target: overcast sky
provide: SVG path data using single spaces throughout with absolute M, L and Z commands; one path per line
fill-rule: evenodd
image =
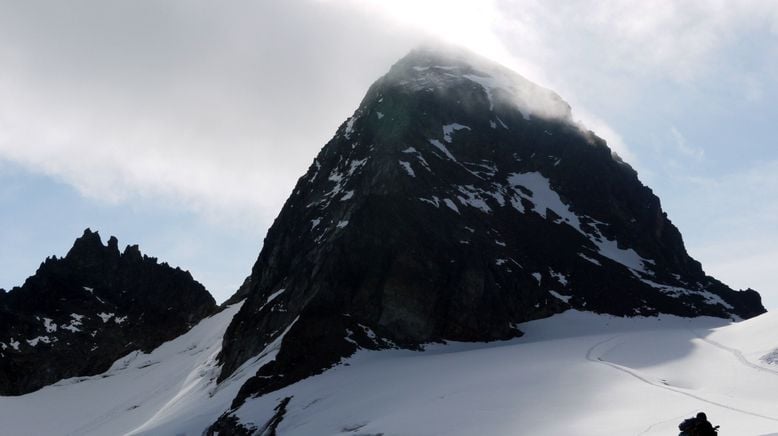
M 7 289 L 22 283 L 48 254 L 63 255 L 85 227 L 118 237 L 121 245 L 138 243 L 146 253 L 188 270 L 221 300 L 230 295 L 250 272 L 265 234 L 295 182 L 336 129 L 355 109 L 369 85 L 415 45 L 433 38 L 459 44 L 509 66 L 531 80 L 557 91 L 573 108 L 574 116 L 600 135 L 639 172 L 641 180 L 655 190 L 673 222 L 681 229 L 689 251 L 710 274 L 737 288 L 753 287 L 762 293 L 767 307 L 778 308 L 775 274 L 778 257 L 778 153 L 775 137 L 778 94 L 778 1 L 517 1 L 386 0 L 140 1 L 75 0 L 71 1 L 0 0 L 0 286 Z

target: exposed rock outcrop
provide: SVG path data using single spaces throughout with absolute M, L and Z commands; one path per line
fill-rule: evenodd
M 64 258 L 49 257 L 22 286 L 0 295 L 0 395 L 18 395 L 33 391 L 64 378 L 98 374 L 107 370 L 114 361 L 134 350 L 150 351 L 164 342 L 179 336 L 205 317 L 216 311 L 215 301 L 202 285 L 194 280 L 189 273 L 141 254 L 137 246 L 133 245 L 120 252 L 117 239 L 112 236 L 104 246 L 98 234 L 87 229 Z

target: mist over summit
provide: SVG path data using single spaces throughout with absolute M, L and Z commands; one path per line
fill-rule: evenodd
M 105 246 L 97 234 L 88 229 L 64 259 L 48 259 L 22 287 L 0 295 L 0 369 L 0 393 L 21 396 L 0 399 L 0 410 L 18 410 L 53 403 L 76 393 L 89 405 L 109 391 L 116 394 L 92 411 L 57 415 L 67 432 L 83 434 L 310 434 L 312 427 L 327 434 L 469 434 L 483 427 L 503 434 L 520 411 L 531 409 L 543 391 L 553 392 L 550 403 L 565 397 L 557 383 L 566 369 L 603 384 L 624 385 L 607 371 L 617 371 L 631 382 L 698 400 L 702 396 L 688 392 L 701 381 L 640 372 L 647 368 L 699 365 L 691 351 L 700 340 L 716 352 L 738 356 L 742 372 L 770 362 L 750 363 L 740 350 L 706 339 L 709 335 L 740 338 L 775 322 L 761 316 L 740 330 L 714 331 L 730 323 L 765 313 L 757 291 L 732 289 L 709 275 L 687 252 L 680 232 L 671 222 L 656 195 L 639 180 L 637 172 L 613 153 L 604 140 L 574 122 L 571 108 L 559 95 L 496 63 L 459 49 L 422 46 L 402 58 L 371 86 L 351 117 L 343 122 L 298 181 L 268 233 L 246 282 L 220 309 L 189 273 L 143 255 L 136 245 L 120 251 L 114 237 Z M 489 410 L 511 410 L 482 422 L 462 422 L 482 411 L 475 403 L 490 397 Z M 668 350 L 648 356 L 636 341 L 663 342 L 674 344 Z M 769 342 L 747 342 L 749 355 L 770 356 Z M 774 419 L 754 403 L 748 410 L 727 405 L 729 411 Z M 717 384 L 706 404 L 730 404 L 717 393 L 734 391 Z M 537 416 L 521 416 L 538 429 Z M 771 384 L 759 377 L 747 385 Z M 631 384 L 622 398 L 640 390 Z M 40 433 L 52 430 L 39 422 Z
M 752 317 L 765 311 L 755 291 L 735 291 L 704 273 L 700 264 L 687 254 L 680 233 L 662 210 L 659 199 L 638 180 L 636 171 L 613 155 L 605 142 L 571 122 L 570 108 L 556 93 L 535 85 L 507 69 L 466 52 L 420 48 L 407 55 L 371 86 L 358 109 L 339 129 L 298 182 L 271 229 L 242 294 L 247 298 L 225 333 L 220 381 L 273 342 L 279 344 L 278 355 L 245 384 L 233 406 L 252 396 L 266 394 L 329 368 L 359 349 L 416 348 L 430 342 L 505 340 L 523 335 L 516 325 L 572 309 L 623 316 L 712 316 L 735 319 Z

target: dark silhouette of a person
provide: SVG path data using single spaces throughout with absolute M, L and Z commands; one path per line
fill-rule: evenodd
M 716 436 L 717 434 L 716 430 L 711 423 L 707 419 L 707 415 L 703 412 L 699 412 L 696 416 L 696 421 L 695 425 L 690 433 L 693 436 Z

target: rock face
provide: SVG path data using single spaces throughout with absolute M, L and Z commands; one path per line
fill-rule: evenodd
M 272 391 L 331 366 L 360 347 L 415 346 L 436 340 L 485 341 L 506 339 L 521 335 L 514 325 L 573 308 L 622 316 L 669 314 L 683 316 L 752 317 L 765 311 L 755 290 L 735 291 L 705 274 L 700 264 L 687 254 L 680 233 L 663 212 L 658 198 L 639 181 L 635 171 L 611 152 L 603 140 L 573 124 L 569 106 L 554 94 L 499 66 L 466 54 L 421 49 L 411 52 L 373 85 L 354 114 L 341 126 L 298 183 L 268 233 L 258 259 L 240 293 L 248 298 L 224 336 L 222 380 L 276 339 L 283 338 L 275 360 L 264 367 L 244 387 L 235 404 L 248 396 Z
M 141 254 L 137 246 L 128 246 L 123 253 L 119 251 L 117 239 L 112 236 L 104 246 L 98 234 L 87 229 L 64 258 L 48 258 L 23 285 L 8 292 L 0 292 L 0 395 L 18 395 L 33 391 L 64 378 L 97 374 L 106 371 L 115 360 L 134 350 L 149 351 L 185 332 L 197 322 L 216 311 L 215 301 L 202 285 L 195 281 L 189 273 Z

